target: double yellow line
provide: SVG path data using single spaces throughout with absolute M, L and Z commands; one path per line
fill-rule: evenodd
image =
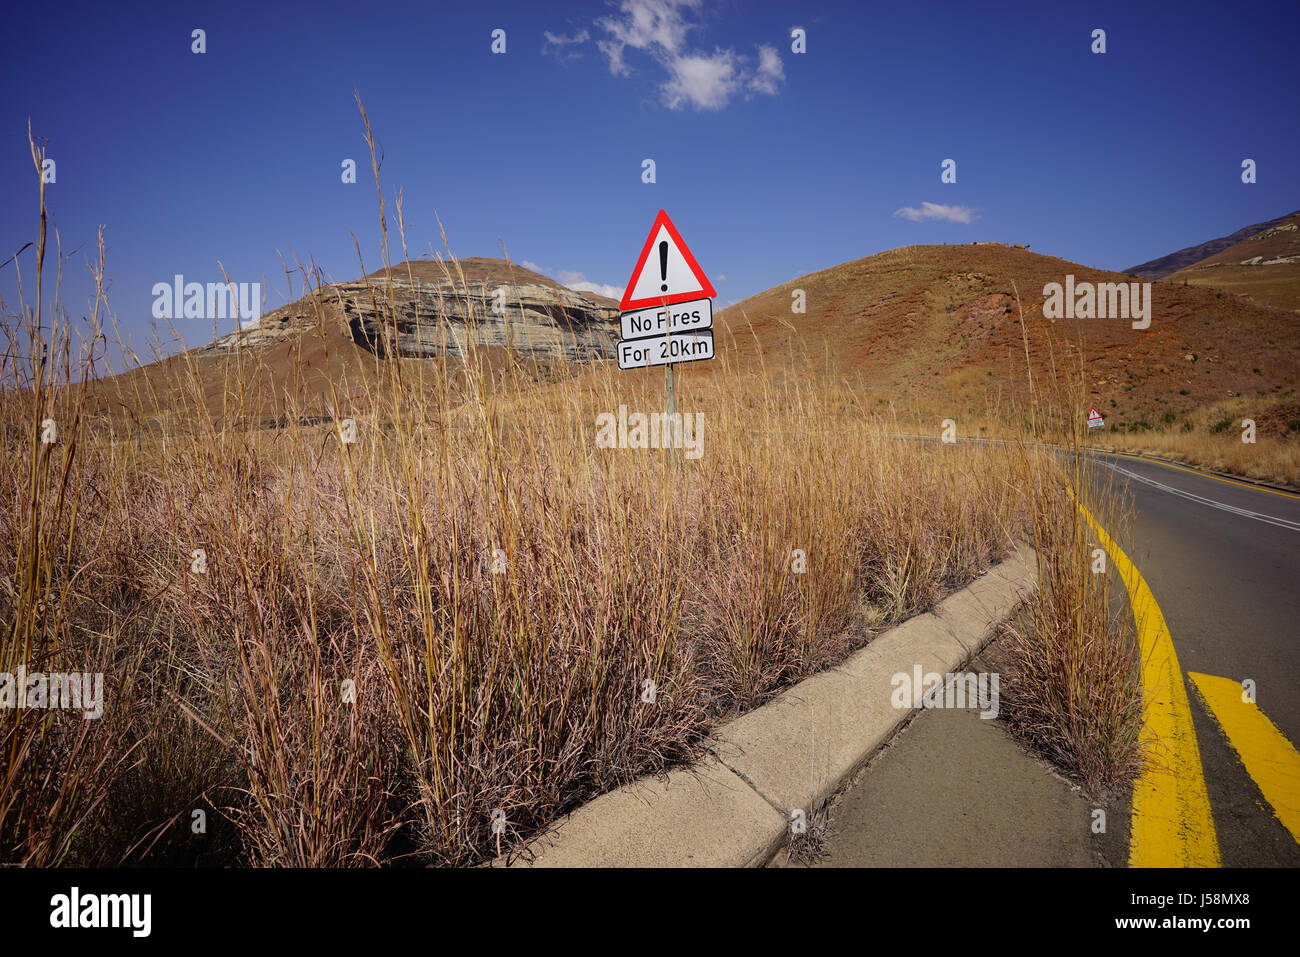
M 1241 760 L 1246 770 L 1283 825 L 1300 843 L 1300 754 L 1255 703 L 1254 696 L 1246 694 L 1241 683 L 1225 678 L 1189 672 L 1190 678 Z
M 1134 787 L 1129 857 L 1130 867 L 1217 867 L 1222 865 L 1188 698 L 1171 635 L 1152 592 L 1135 565 L 1080 502 L 1075 502 L 1117 568 L 1129 597 L 1138 634 L 1142 660 L 1143 724 L 1140 735 L 1145 762 Z M 1258 707 L 1239 681 L 1192 672 L 1188 675 L 1252 779 L 1283 825 L 1300 843 L 1300 753 Z
M 1169 629 L 1150 589 L 1137 568 L 1088 511 L 1077 499 L 1076 504 L 1108 553 L 1128 592 L 1137 630 L 1142 661 L 1143 721 L 1140 737 L 1145 762 L 1134 787 L 1129 856 L 1130 867 L 1217 867 L 1222 864 L 1187 693 Z

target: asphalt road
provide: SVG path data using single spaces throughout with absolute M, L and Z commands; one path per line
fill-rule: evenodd
M 1300 496 L 1265 490 L 1158 463 L 1119 456 L 1098 455 L 1134 499 L 1132 528 L 1111 530 L 1147 582 L 1166 620 L 1187 686 L 1223 866 L 1300 865 L 1300 846 L 1280 821 L 1187 675 L 1196 673 L 1255 682 L 1256 705 L 1292 745 L 1300 741 L 1300 527 Z
M 1295 748 L 1300 739 L 1300 497 L 1148 460 L 1096 453 L 1132 504 L 1132 525 L 1107 529 L 1145 580 L 1167 626 L 1182 677 L 1214 834 L 1219 862 L 1226 867 L 1299 866 L 1300 775 Z M 1110 804 L 1108 829 L 1099 836 L 1089 826 L 1094 809 L 1066 782 L 1012 740 L 1000 722 L 978 720 L 976 713 L 922 711 L 859 775 L 833 806 L 822 866 L 1123 866 L 1130 862 L 1134 801 Z M 1220 695 L 1213 704 L 1201 693 L 1195 674 L 1219 679 Z M 1254 681 L 1255 705 L 1242 706 L 1240 682 Z M 1115 591 L 1123 611 L 1132 613 L 1123 587 Z M 1290 808 L 1291 831 L 1279 819 Z

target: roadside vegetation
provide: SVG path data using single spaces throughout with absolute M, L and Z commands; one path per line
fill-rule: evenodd
M 172 364 L 168 376 L 134 377 L 126 415 L 105 415 L 89 399 L 112 328 L 102 241 L 94 267 L 99 294 L 85 323 L 71 322 L 47 276 L 43 189 L 36 271 L 16 309 L 2 308 L 0 376 L 0 671 L 104 673 L 104 715 L 92 721 L 71 710 L 0 708 L 0 861 L 39 865 L 173 864 L 281 866 L 466 865 L 493 858 L 594 794 L 697 756 L 711 726 L 846 656 L 879 629 L 930 607 L 1028 537 L 1046 564 L 1045 587 L 1021 627 L 1019 728 L 1062 762 L 1109 781 L 1129 767 L 1133 696 L 1130 640 L 1106 613 L 1107 593 L 1093 576 L 1057 457 L 1037 447 L 899 441 L 897 423 L 847 385 L 792 368 L 738 372 L 721 356 L 711 376 L 681 375 L 676 408 L 703 414 L 702 457 L 595 445 L 598 414 L 663 409 L 662 373 L 620 373 L 609 363 L 553 382 L 526 361 L 489 370 L 473 353 L 441 361 L 380 363 L 361 396 L 336 394 L 326 423 L 299 407 L 294 375 L 282 382 L 283 427 L 266 428 L 255 352 L 228 362 L 218 409 L 193 357 Z M 295 276 L 320 313 L 320 348 L 330 348 L 319 276 L 304 267 Z M 172 408 L 166 420 L 130 414 L 130 408 Z M 389 266 L 387 221 L 381 208 L 383 265 Z
M 1025 486 L 1032 517 L 1027 537 L 1039 556 L 1039 588 L 1002 627 L 995 657 L 1004 672 L 1002 710 L 1014 733 L 1095 798 L 1104 799 L 1122 792 L 1139 772 L 1143 758 L 1138 740 L 1143 716 L 1139 653 L 1132 610 L 1119 576 L 1083 512 L 1085 508 L 1110 535 L 1122 538 L 1132 523 L 1109 470 L 1098 467 L 1084 452 L 1077 432 L 1050 464 L 1027 454 L 1026 461 L 1037 462 L 1042 471 Z
M 1205 406 L 1183 415 L 1168 414 L 1154 422 L 1124 423 L 1120 429 L 1109 429 L 1088 439 L 1089 447 L 1125 452 L 1148 454 L 1187 464 L 1293 488 L 1300 488 L 1300 402 L 1293 389 L 1280 389 L 1254 397 L 1240 396 Z M 1255 424 L 1253 443 L 1245 440 L 1247 419 Z

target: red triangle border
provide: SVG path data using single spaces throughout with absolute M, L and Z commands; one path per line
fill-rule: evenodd
M 717 293 L 665 211 L 661 208 L 655 219 L 635 267 L 625 289 L 619 308 L 623 311 L 660 305 L 667 305 L 704 298 L 715 298 Z M 671 294 L 666 296 L 633 300 L 630 296 L 648 259 L 661 225 L 665 228 L 694 275 L 703 287 L 701 291 Z

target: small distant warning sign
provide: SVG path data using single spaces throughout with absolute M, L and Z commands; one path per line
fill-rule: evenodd
M 1087 416 L 1087 427 L 1092 428 L 1104 426 L 1104 420 L 1101 413 L 1095 407 L 1091 407 Z
M 717 296 L 714 289 L 665 211 L 660 209 L 620 302 L 620 311 L 625 311 L 668 305 Z

